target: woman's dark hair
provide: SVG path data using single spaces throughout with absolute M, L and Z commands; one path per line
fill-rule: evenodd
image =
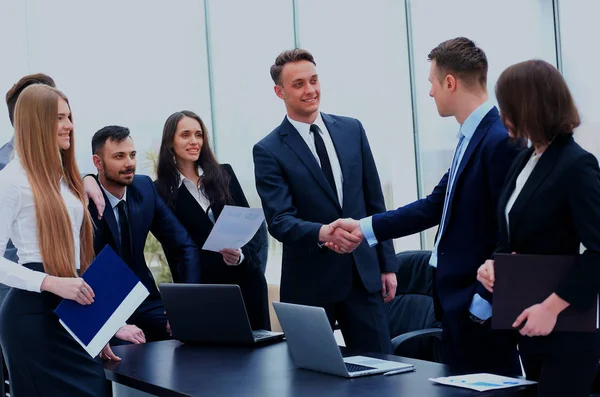
M 178 188 L 180 184 L 180 176 L 177 167 L 175 154 L 173 148 L 173 143 L 179 121 L 185 117 L 191 118 L 199 122 L 203 136 L 203 141 L 197 165 L 201 167 L 204 173 L 202 180 L 202 189 L 209 200 L 211 207 L 233 203 L 229 189 L 230 176 L 218 163 L 210 147 L 208 131 L 201 118 L 193 112 L 185 110 L 171 114 L 166 121 L 164 126 L 157 167 L 157 181 L 156 186 L 158 191 L 169 207 L 173 209 L 178 196 Z
M 512 126 L 514 137 L 530 139 L 534 144 L 550 144 L 558 135 L 570 135 L 580 123 L 580 118 L 571 93 L 561 73 L 552 65 L 545 61 L 539 60 L 529 60 L 511 66 L 504 70 L 497 81 L 495 91 L 503 121 Z

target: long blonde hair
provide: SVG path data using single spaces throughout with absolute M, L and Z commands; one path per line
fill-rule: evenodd
M 63 277 L 76 276 L 73 232 L 69 215 L 60 191 L 60 180 L 63 179 L 71 191 L 82 203 L 84 210 L 83 224 L 80 230 L 80 265 L 82 272 L 89 266 L 94 256 L 92 223 L 90 215 L 87 209 L 83 185 L 75 159 L 74 146 L 74 134 L 71 132 L 71 144 L 69 150 L 60 150 L 58 144 L 58 103 L 61 98 L 68 102 L 67 97 L 55 88 L 40 84 L 35 84 L 26 88 L 19 96 L 15 110 L 15 135 L 16 151 L 25 170 L 32 189 L 37 218 L 38 240 L 45 272 L 51 275 Z

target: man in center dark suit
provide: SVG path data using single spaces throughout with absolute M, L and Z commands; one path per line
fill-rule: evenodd
M 93 162 L 98 171 L 97 179 L 104 194 L 107 205 L 100 221 L 95 206 L 88 206 L 95 225 L 94 246 L 97 255 L 107 245 L 114 249 L 137 276 L 150 293 L 148 297 L 133 314 L 127 322 L 135 325 L 143 331 L 147 342 L 168 339 L 169 335 L 167 319 L 161 297 L 152 274 L 145 261 L 144 248 L 149 231 L 167 248 L 174 259 L 172 271 L 176 271 L 181 282 L 198 283 L 200 279 L 199 251 L 185 229 L 159 196 L 151 179 L 147 176 L 141 175 L 135 176 L 136 160 L 136 152 L 128 128 L 117 126 L 107 126 L 97 131 L 92 140 Z
M 434 226 L 439 225 L 429 265 L 436 267 L 434 285 L 436 315 L 441 321 L 443 330 L 442 349 L 444 360 L 456 372 L 491 372 L 513 376 L 521 374 L 514 334 L 490 331 L 491 295 L 476 279 L 477 268 L 494 252 L 497 243 L 498 225 L 496 214 L 500 193 L 509 168 L 518 151 L 517 145 L 511 141 L 496 107 L 488 101 L 487 86 L 488 61 L 485 53 L 467 38 L 461 37 L 443 42 L 430 52 L 431 69 L 429 78 L 431 85 L 430 96 L 434 98 L 440 117 L 455 117 L 459 124 L 458 142 L 449 171 L 443 177 L 430 195 L 398 209 L 356 221 L 342 220 L 333 224 L 366 239 L 370 245 L 419 232 Z
M 295 49 L 280 53 L 271 69 L 276 95 L 284 101 L 287 112 L 282 124 L 254 146 L 255 179 L 270 233 L 283 244 L 281 291 L 281 301 L 324 307 L 332 327 L 338 321 L 347 346 L 364 351 L 390 353 L 391 345 L 384 300 L 389 301 L 395 296 L 397 266 L 392 243 L 388 242 L 371 249 L 367 244 L 360 245 L 352 255 L 340 255 L 326 248 L 323 244 L 330 241 L 347 248 L 358 239 L 343 230 L 334 231 L 327 225 L 340 217 L 362 217 L 385 211 L 384 199 L 377 171 L 364 129 L 358 120 L 319 112 L 320 87 L 313 56 L 307 50 Z

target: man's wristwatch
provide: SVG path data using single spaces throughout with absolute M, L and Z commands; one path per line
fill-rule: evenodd
M 474 322 L 480 324 L 484 324 L 486 320 L 481 319 L 473 314 L 471 312 L 470 315 L 470 319 Z

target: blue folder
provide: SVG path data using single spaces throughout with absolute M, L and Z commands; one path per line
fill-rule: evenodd
M 141 281 L 114 251 L 108 244 L 100 253 L 84 273 L 82 277 L 95 293 L 94 302 L 90 305 L 82 305 L 72 300 L 64 299 L 57 307 L 54 312 L 86 346 L 94 337 L 134 288 Z

